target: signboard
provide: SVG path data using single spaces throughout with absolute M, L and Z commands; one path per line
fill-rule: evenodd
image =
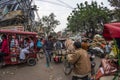
M 11 30 L 20 31 L 24 31 L 24 27 L 22 26 L 8 26 L 4 27 L 1 27 L 0 29 Z

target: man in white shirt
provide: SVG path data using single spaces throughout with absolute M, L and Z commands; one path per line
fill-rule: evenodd
M 32 38 L 28 39 L 30 40 L 30 42 L 29 44 L 27 40 L 27 44 L 28 43 L 26 47 L 25 48 L 21 50 L 20 55 L 21 56 L 19 56 L 21 60 L 25 60 L 25 54 L 29 54 L 31 52 L 29 50 L 34 47 L 34 43 Z

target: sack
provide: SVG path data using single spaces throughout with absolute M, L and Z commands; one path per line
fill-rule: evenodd
M 104 70 L 104 74 L 108 74 L 113 73 L 117 71 L 117 66 L 112 60 L 108 59 L 102 59 L 102 65 Z
M 99 80 L 100 78 L 100 77 L 104 76 L 104 72 L 103 67 L 100 67 L 97 72 L 95 76 L 95 80 Z
M 37 47 L 40 48 L 42 47 L 42 43 L 39 39 L 37 42 Z

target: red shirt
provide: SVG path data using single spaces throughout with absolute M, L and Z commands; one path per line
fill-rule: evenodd
M 8 40 L 6 39 L 4 39 L 2 43 L 1 52 L 8 54 L 9 52 L 8 44 Z

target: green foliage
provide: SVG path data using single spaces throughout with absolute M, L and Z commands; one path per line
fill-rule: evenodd
M 120 0 L 107 0 L 110 2 L 111 6 L 118 8 L 120 8 Z
M 54 18 L 57 17 L 53 14 L 55 13 L 52 13 L 48 16 L 43 16 L 41 20 L 43 24 L 43 27 L 46 27 L 46 33 L 49 34 L 51 33 L 49 32 L 52 32 L 56 27 L 56 26 L 60 24 L 60 22 Z
M 109 1 L 111 6 L 114 7 L 115 7 L 115 12 L 114 10 L 115 15 L 114 15 L 118 22 L 119 20 L 120 22 L 120 0 L 107 0 Z
M 96 1 L 92 1 L 90 5 L 89 5 L 87 1 L 85 1 L 83 5 L 83 3 L 77 4 L 77 9 L 76 7 L 68 17 L 67 19 L 68 21 L 67 28 L 72 31 L 75 32 L 84 31 L 88 31 L 92 30 L 94 34 L 95 30 L 96 29 L 100 29 L 102 28 L 102 24 L 103 24 L 110 21 L 109 12 L 109 8 L 108 10 L 105 6 L 104 8 L 103 5 L 104 4 L 98 5 Z

